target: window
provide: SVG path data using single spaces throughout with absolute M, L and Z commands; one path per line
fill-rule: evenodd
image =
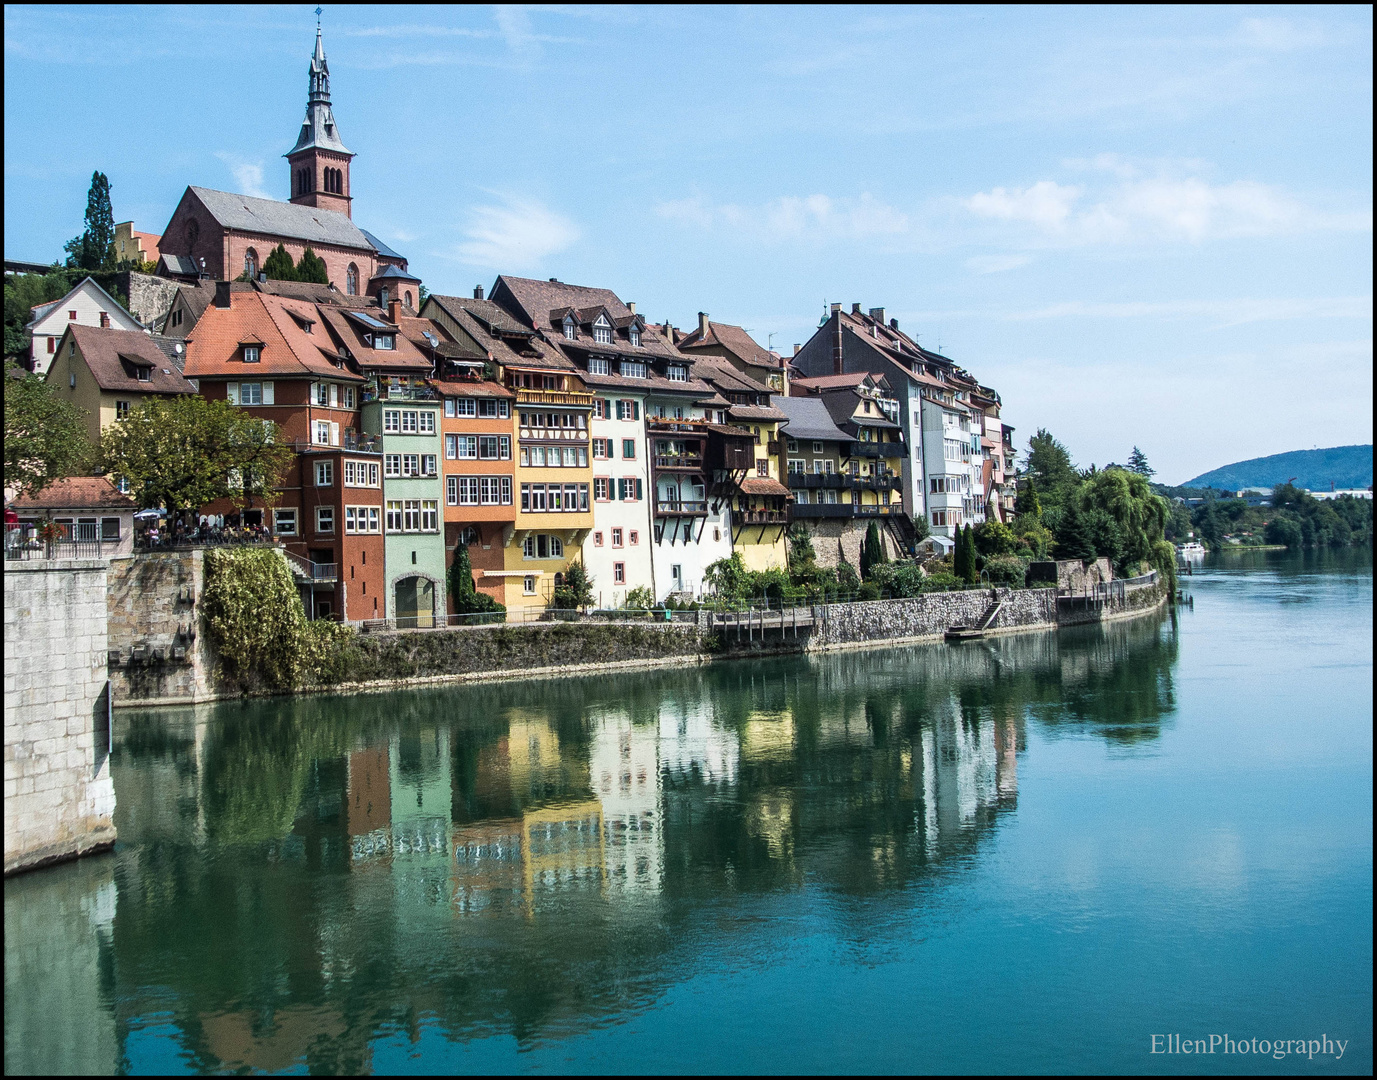
M 600 530 L 593 533 L 593 541 L 595 547 L 603 547 L 603 534 Z
M 331 431 L 329 421 L 314 421 L 314 437 L 313 441 L 318 444 L 329 445 Z
M 400 412 L 397 410 L 383 410 L 384 429 L 384 433 L 399 433 L 401 429 L 400 426 Z
M 619 501 L 640 501 L 643 497 L 643 481 L 639 478 L 619 478 L 617 482 L 618 497 Z
M 384 473 L 387 478 L 393 478 L 402 476 L 402 455 L 398 454 L 386 454 L 384 457 Z
M 448 399 L 447 405 L 453 405 L 453 412 L 447 411 L 447 415 L 459 417 L 472 417 L 476 415 L 476 403 L 474 399 L 464 398 L 458 399 Z
M 647 377 L 647 366 L 645 362 L 639 361 L 622 360 L 619 365 L 621 376 L 627 378 L 636 378 L 643 379 Z
M 688 378 L 688 369 L 686 365 L 676 364 L 670 364 L 667 368 L 667 380 L 685 382 Z
M 809 493 L 807 489 L 800 489 L 795 492 L 796 502 L 801 505 L 805 505 L 809 503 Z
M 262 383 L 240 383 L 239 388 L 239 405 L 261 405 L 263 401 Z
M 246 250 L 244 257 L 244 273 L 248 279 L 252 280 L 256 278 L 258 274 L 258 260 L 256 252 L 252 247 Z
M 634 439 L 622 439 L 622 455 L 624 459 L 634 459 L 636 456 L 636 447 Z
M 533 575 L 526 575 L 523 579 L 523 593 L 526 595 L 535 595 L 536 591 L 536 577 Z
M 319 461 L 315 463 L 315 480 L 316 486 L 325 487 L 333 486 L 333 461 Z
M 824 445 L 822 441 L 815 440 L 812 444 L 812 452 L 815 454 L 819 454 L 824 452 Z
M 461 459 L 476 459 L 478 455 L 478 437 L 471 435 L 447 436 L 447 445 L 452 439 L 455 451 L 454 457 Z
M 121 419 L 128 418 L 130 411 L 130 402 L 126 400 L 116 400 L 116 418 Z
M 435 423 L 435 413 L 431 411 L 424 411 L 419 414 L 419 433 L 424 434 L 434 434 L 436 430 Z
M 482 436 L 478 438 L 479 447 L 478 458 L 486 460 L 511 460 L 510 436 L 503 436 Z
M 56 339 L 52 337 L 47 337 L 47 352 L 51 354 L 55 353 L 56 343 Z
M 390 334 L 378 334 L 374 336 L 373 348 L 377 350 L 393 350 L 395 347 L 394 336 Z
M 594 494 L 595 501 L 609 501 L 609 478 L 595 478 L 593 482 Z
M 787 469 L 789 473 L 797 473 L 802 474 L 806 472 L 806 460 L 799 458 L 789 458 L 787 462 Z
M 948 512 L 943 510 L 934 510 L 931 512 L 932 524 L 937 527 L 946 527 L 948 524 Z
M 77 311 L 71 310 L 69 313 L 69 320 L 74 322 L 77 318 Z
M 613 578 L 614 584 L 625 584 L 626 579 L 624 562 L 614 562 L 613 567 Z
M 380 532 L 379 521 L 380 511 L 378 507 L 362 506 L 345 506 L 345 534 L 363 534 Z
M 316 533 L 321 534 L 333 534 L 335 530 L 334 521 L 334 507 L 320 506 L 316 508 Z
M 402 457 L 402 473 L 403 477 L 412 477 L 420 475 L 420 460 L 419 455 L 413 454 L 404 454 Z
M 610 375 L 610 370 L 609 362 L 606 358 L 598 357 L 590 357 L 588 363 L 588 370 L 590 374 L 599 375 Z
M 277 535 L 284 536 L 297 536 L 297 509 L 291 509 L 277 509 L 274 513 L 274 530 Z
M 321 406 L 328 406 L 330 403 L 330 388 L 329 384 L 321 383 L 313 384 L 315 391 L 315 404 Z
M 592 419 L 608 419 L 608 403 L 605 399 L 595 398 L 592 404 Z
M 798 452 L 799 448 L 798 442 L 792 438 L 786 438 L 786 445 L 787 451 L 793 453 Z
M 632 529 L 629 533 L 629 544 L 632 546 L 637 546 L 639 542 L 639 536 L 638 531 Z
M 621 548 L 623 545 L 623 530 L 620 528 L 613 528 L 611 531 L 611 546 L 615 548 Z
M 455 476 L 448 476 L 446 479 L 446 499 L 447 505 L 454 506 L 459 504 L 459 482 L 460 478 Z
M 576 329 L 576 325 L 572 317 L 566 316 L 563 321 L 562 327 L 564 339 L 571 340 L 576 340 L 577 333 Z
M 346 291 L 347 295 L 358 295 L 359 273 L 357 266 L 351 263 L 347 269 L 346 276 Z
M 256 363 L 260 362 L 261 356 L 260 346 L 254 345 L 247 345 L 243 347 L 243 363 Z
M 616 416 L 618 420 L 640 420 L 639 402 L 632 400 L 617 400 Z
M 608 458 L 609 454 L 609 446 L 610 440 L 595 437 L 592 441 L 592 457 L 596 460 L 604 460 Z
M 425 532 L 438 532 L 438 507 L 437 500 L 423 500 L 421 510 L 421 530 Z
M 390 533 L 403 531 L 403 503 L 398 500 L 388 500 L 386 504 L 386 530 Z
M 417 412 L 408 410 L 401 413 L 401 434 L 414 434 L 418 433 L 419 427 L 419 418 Z
M 766 458 L 759 458 L 756 462 L 757 477 L 769 477 L 769 460 Z
M 348 409 L 353 409 L 356 403 L 355 398 L 355 387 L 343 387 L 343 406 Z
M 420 530 L 421 514 L 421 500 L 403 500 L 403 512 L 404 532 L 416 532 Z
M 421 474 L 425 476 L 433 477 L 438 475 L 437 462 L 436 455 L 431 454 L 421 455 Z
M 633 324 L 628 331 L 630 343 L 633 347 L 640 347 L 641 341 L 639 328 Z
M 595 343 L 604 344 L 611 344 L 612 340 L 612 330 L 601 317 L 593 329 L 593 335 Z
M 479 488 L 479 501 L 481 505 L 510 505 L 512 500 L 511 477 L 491 477 L 485 476 L 478 478 Z

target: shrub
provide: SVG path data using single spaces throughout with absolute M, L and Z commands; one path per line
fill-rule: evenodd
M 200 613 L 225 675 L 245 689 L 289 690 L 303 681 L 313 663 L 321 663 L 315 645 L 324 642 L 323 636 L 314 636 L 286 563 L 276 550 L 245 548 L 205 552 L 205 584 Z
M 570 564 L 564 575 L 563 582 L 554 589 L 552 604 L 554 608 L 562 610 L 574 610 L 588 607 L 593 601 L 593 579 L 587 573 L 581 561 Z
M 1025 584 L 1027 563 L 1013 554 L 989 558 L 985 566 L 991 585 L 1012 588 L 1022 588 Z
M 868 581 L 861 584 L 858 590 L 858 599 L 862 601 L 880 600 L 880 588 L 872 581 Z
M 975 538 L 978 552 L 987 557 L 996 557 L 1011 554 L 1018 546 L 1018 539 L 1008 526 L 997 520 L 992 519 L 985 522 L 976 529 Z
M 962 588 L 965 583 L 962 579 L 953 574 L 947 572 L 929 573 L 923 584 L 922 592 L 932 592 L 949 591 Z
M 649 586 L 639 586 L 627 592 L 623 607 L 629 609 L 650 609 L 654 604 L 654 596 Z

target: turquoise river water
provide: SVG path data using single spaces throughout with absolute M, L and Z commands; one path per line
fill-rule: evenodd
M 293 699 L 118 716 L 112 760 L 120 841 L 113 853 L 8 879 L 5 888 L 5 1071 L 10 1073 L 630 1071 L 1031 1072 L 1372 1072 L 1372 553 L 1363 551 L 1228 554 L 1183 580 L 1194 607 L 1101 628 L 682 669 L 337 698 Z

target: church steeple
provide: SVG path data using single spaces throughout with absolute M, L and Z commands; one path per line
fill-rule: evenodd
M 291 167 L 291 202 L 350 214 L 349 165 L 353 155 L 340 140 L 331 108 L 328 65 L 323 45 L 321 29 L 318 24 L 315 46 L 309 66 L 309 85 L 305 119 L 295 146 L 286 155 Z

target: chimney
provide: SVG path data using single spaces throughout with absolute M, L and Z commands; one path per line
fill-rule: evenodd
M 851 312 L 853 316 L 859 316 L 861 313 L 861 304 L 858 302 L 853 302 Z
M 636 312 L 636 307 L 635 302 L 628 302 L 626 305 L 631 315 L 635 316 Z
M 801 344 L 795 343 L 793 346 L 793 356 L 797 356 L 801 350 Z
M 706 338 L 709 327 L 709 321 L 707 313 L 701 312 L 698 313 L 698 331 L 700 338 Z
M 473 292 L 473 298 L 477 300 L 484 300 L 484 289 L 482 285 L 475 285 Z
M 889 321 L 889 325 L 892 330 L 897 331 L 899 328 L 899 326 L 897 318 L 891 318 Z
M 231 307 L 230 293 L 231 293 L 230 282 L 226 281 L 217 281 L 215 284 L 215 290 L 214 307 L 226 309 Z
M 882 327 L 885 322 L 885 308 L 880 307 L 869 309 L 869 317 Z
M 268 279 L 265 272 L 260 271 L 258 275 L 258 281 L 261 283 L 266 283 Z
M 556 277 L 552 277 L 548 279 L 550 283 L 559 283 L 558 279 Z
M 100 311 L 100 328 L 110 328 L 110 318 L 108 312 Z
M 835 315 L 839 313 L 842 306 L 840 303 L 832 303 L 830 306 L 830 314 Z
M 389 300 L 388 309 L 388 315 L 389 321 L 395 325 L 399 325 L 399 319 L 402 313 L 402 301 L 399 297 L 394 297 Z
M 839 375 L 844 374 L 844 353 L 843 330 L 841 319 L 837 317 L 833 351 L 833 375 Z M 840 305 L 835 306 L 838 310 Z

